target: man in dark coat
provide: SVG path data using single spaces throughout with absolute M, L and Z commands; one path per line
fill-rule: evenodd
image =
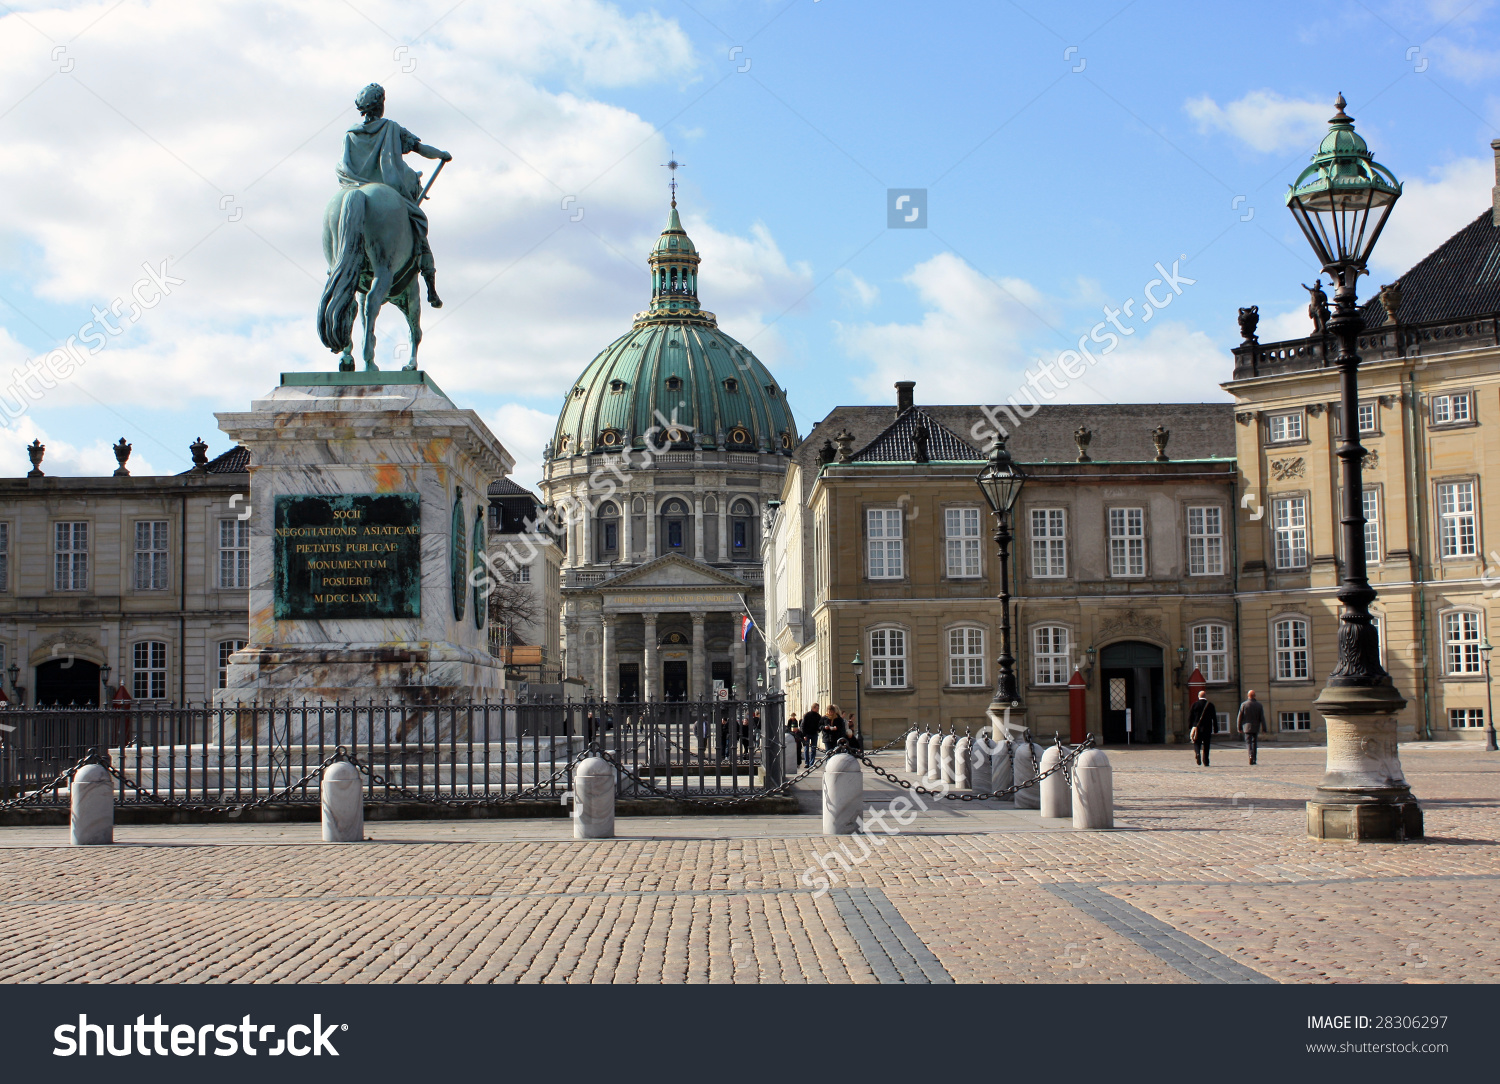
M 1243 734 L 1249 758 L 1249 765 L 1254 766 L 1257 760 L 1258 742 L 1258 735 L 1265 728 L 1266 722 L 1265 712 L 1262 704 L 1258 701 L 1254 690 L 1248 690 L 1246 699 L 1240 706 L 1237 718 L 1239 732 Z
M 802 717 L 801 724 L 802 743 L 806 755 L 805 766 L 810 766 L 816 761 L 818 749 L 818 740 L 822 729 L 823 721 L 818 704 L 814 702 L 808 712 Z
M 1217 717 L 1216 707 L 1207 697 L 1206 690 L 1200 690 L 1198 698 L 1191 707 L 1188 718 L 1191 739 L 1195 749 L 1195 762 L 1203 766 L 1209 766 L 1211 739 Z

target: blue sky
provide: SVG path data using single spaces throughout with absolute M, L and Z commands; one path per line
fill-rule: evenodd
M 389 115 L 454 156 L 428 204 L 446 309 L 424 314 L 423 365 L 453 397 L 479 411 L 518 457 L 517 479 L 529 485 L 562 391 L 646 302 L 645 253 L 665 214 L 668 153 L 682 160 L 680 206 L 703 255 L 701 299 L 781 377 L 804 431 L 837 403 L 892 401 L 892 380 L 915 378 L 919 402 L 1004 401 L 1035 367 L 1134 299 L 1132 336 L 1058 397 L 1065 402 L 1219 398 L 1240 305 L 1260 305 L 1263 341 L 1303 333 L 1312 263 L 1281 198 L 1315 146 L 1339 91 L 1378 158 L 1408 184 L 1361 295 L 1394 277 L 1488 205 L 1500 111 L 1496 13 L 1491 3 L 1088 4 L 707 0 L 654 4 L 519 0 L 497 3 L 253 3 L 223 0 L 166 8 L 127 2 L 21 6 L 0 18 L 0 125 L 7 206 L 0 213 L 0 374 L 52 349 L 164 259 L 184 282 L 0 433 L 0 471 L 25 471 L 24 443 L 43 438 L 53 473 L 95 473 L 114 466 L 106 447 L 123 434 L 136 446 L 136 470 L 179 471 L 195 435 L 223 450 L 211 413 L 242 408 L 286 370 L 333 366 L 311 323 L 323 272 L 317 232 L 354 91 L 372 78 L 388 86 Z M 887 229 L 887 190 L 926 188 L 929 229 Z M 1143 289 L 1158 261 L 1194 281 L 1143 322 Z M 381 321 L 380 364 L 389 366 L 402 329 L 392 310 Z

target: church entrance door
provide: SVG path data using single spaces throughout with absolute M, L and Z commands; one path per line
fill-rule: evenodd
M 662 664 L 663 692 L 663 699 L 669 702 L 676 701 L 686 701 L 688 697 L 688 662 L 684 660 L 664 660 Z

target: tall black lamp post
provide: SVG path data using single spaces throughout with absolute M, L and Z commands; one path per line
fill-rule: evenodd
M 856 680 L 855 690 L 856 694 L 856 701 L 855 718 L 856 730 L 855 737 L 858 744 L 863 748 L 862 733 L 862 707 L 861 702 L 863 663 L 858 649 L 850 665 Z
M 1485 745 L 1486 751 L 1500 751 L 1497 747 L 1497 734 L 1494 721 L 1490 663 L 1493 648 L 1486 636 L 1481 645 L 1480 650 L 1484 662 L 1487 703 L 1485 722 Z
M 1025 474 L 1013 460 L 1007 449 L 1004 435 L 998 435 L 985 467 L 977 474 L 976 481 L 995 517 L 996 526 L 993 538 L 998 548 L 1001 616 L 1001 651 L 997 660 L 997 681 L 992 706 L 1000 709 L 1020 703 L 1020 696 L 1014 668 L 1011 637 L 1009 556 L 1012 537 L 1011 515 L 1025 481 Z
M 1406 704 L 1379 660 L 1379 637 L 1368 608 L 1377 595 L 1368 582 L 1364 540 L 1362 462 L 1366 452 L 1358 438 L 1358 339 L 1364 324 L 1356 304 L 1357 279 L 1366 272 L 1369 256 L 1403 188 L 1391 171 L 1375 162 L 1338 95 L 1328 131 L 1314 157 L 1287 192 L 1287 204 L 1334 286 L 1334 308 L 1326 330 L 1336 340 L 1341 409 L 1339 444 L 1343 570 L 1338 596 L 1340 604 L 1337 663 L 1315 703 L 1326 719 L 1328 747 L 1326 774 L 1308 808 L 1308 832 L 1311 837 L 1378 841 L 1422 837 L 1422 813 L 1406 784 L 1398 756 L 1395 716 Z
M 8 669 L 12 692 L 16 699 L 16 706 L 20 707 L 24 706 L 24 690 L 18 685 L 18 681 L 20 674 L 20 667 L 13 661 Z

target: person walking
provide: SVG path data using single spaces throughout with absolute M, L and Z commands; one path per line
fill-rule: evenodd
M 839 742 L 847 737 L 847 727 L 846 722 L 837 705 L 831 703 L 825 711 L 822 726 L 823 746 L 830 754 L 838 749 Z
M 818 741 L 823 723 L 823 719 L 817 703 L 813 703 L 810 709 L 802 718 L 800 728 L 802 742 L 806 756 L 805 766 L 810 767 L 815 763 L 818 752 Z
M 788 716 L 785 729 L 793 737 L 796 753 L 796 764 L 799 766 L 803 765 L 803 740 L 801 730 L 800 718 L 795 713 Z
M 1209 766 L 1211 740 L 1217 716 L 1216 707 L 1207 697 L 1207 691 L 1200 689 L 1197 699 L 1192 706 L 1189 713 L 1190 739 L 1193 743 L 1195 752 L 1195 762 L 1205 767 Z
M 1257 763 L 1258 737 L 1265 726 L 1265 712 L 1262 704 L 1258 701 L 1254 690 L 1248 690 L 1246 699 L 1240 706 L 1237 717 L 1238 731 L 1243 734 L 1249 758 L 1249 765 L 1253 766 Z

